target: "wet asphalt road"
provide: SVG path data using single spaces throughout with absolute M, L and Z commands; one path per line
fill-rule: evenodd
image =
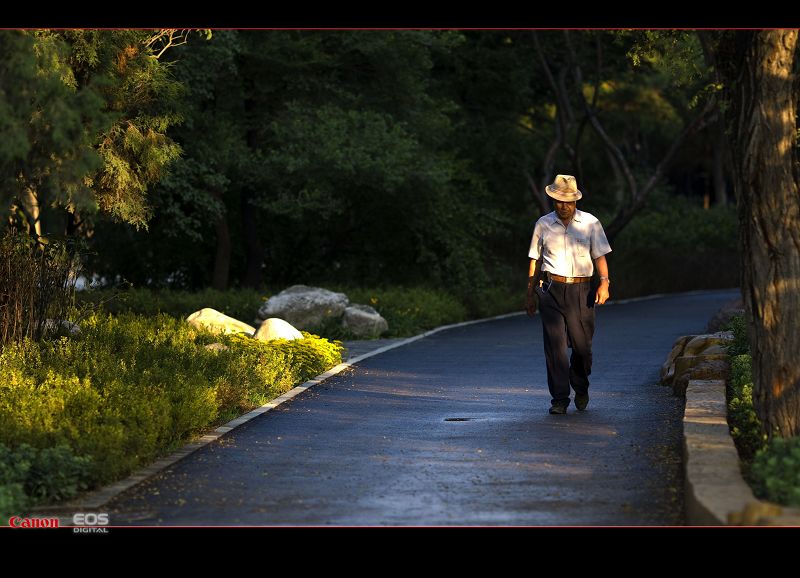
M 587 412 L 578 413 L 572 404 L 566 416 L 550 416 L 540 320 L 519 316 L 445 331 L 371 358 L 235 430 L 111 502 L 107 508 L 115 525 L 682 525 L 682 473 L 680 459 L 680 423 L 683 402 L 657 383 L 659 370 L 676 336 L 703 331 L 708 318 L 724 303 L 737 296 L 734 290 L 668 297 L 598 309 L 590 403 Z

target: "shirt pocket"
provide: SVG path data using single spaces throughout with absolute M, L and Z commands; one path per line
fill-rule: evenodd
M 578 257 L 583 258 L 588 257 L 589 253 L 590 245 L 590 240 L 586 237 L 575 236 L 577 237 L 572 237 L 572 242 L 574 254 Z

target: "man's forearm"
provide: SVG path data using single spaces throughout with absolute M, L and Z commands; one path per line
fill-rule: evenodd
M 601 278 L 609 279 L 609 271 L 607 261 L 605 256 L 600 256 L 595 261 L 595 265 L 597 269 L 598 273 Z
M 530 259 L 529 268 L 529 288 L 534 288 L 538 284 L 539 278 L 541 274 L 541 260 L 536 260 Z

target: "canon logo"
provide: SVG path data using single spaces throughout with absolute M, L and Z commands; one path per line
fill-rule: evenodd
M 10 527 L 17 528 L 59 528 L 59 518 L 23 518 L 16 516 L 9 518 L 8 524 Z

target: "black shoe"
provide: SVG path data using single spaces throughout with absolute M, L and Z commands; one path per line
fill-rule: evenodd
M 576 408 L 580 411 L 584 411 L 588 405 L 589 399 L 588 392 L 584 394 L 576 394 L 574 401 Z
M 566 414 L 567 412 L 567 406 L 562 404 L 554 404 L 550 407 L 549 412 L 551 414 Z

